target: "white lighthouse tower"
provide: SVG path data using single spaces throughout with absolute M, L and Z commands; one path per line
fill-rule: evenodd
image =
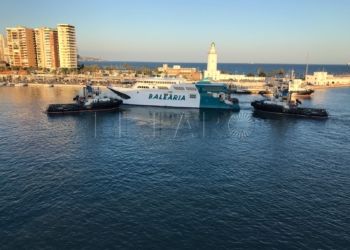
M 213 79 L 211 80 L 220 80 L 220 71 L 217 70 L 217 54 L 216 50 L 215 45 L 213 42 L 211 45 L 210 51 L 208 52 L 208 56 L 207 69 L 208 70 L 204 71 L 204 78 L 209 77 Z

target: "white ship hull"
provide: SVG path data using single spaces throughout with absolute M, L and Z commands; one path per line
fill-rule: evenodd
M 143 90 L 136 89 L 120 88 L 112 87 L 113 90 L 116 90 L 129 96 L 130 96 L 130 99 L 123 99 L 123 104 L 128 105 L 154 106 L 167 107 L 196 108 L 200 108 L 200 100 L 198 92 L 180 91 L 172 92 L 167 90 L 151 89 L 141 89 Z M 190 94 L 191 96 L 195 95 L 197 98 L 191 98 Z
M 189 108 L 205 108 L 224 109 L 239 110 L 238 99 L 234 100 L 228 96 L 228 90 L 226 84 L 210 84 L 210 81 L 204 81 L 194 84 L 189 84 L 184 82 L 184 79 L 178 78 L 167 78 L 152 77 L 148 78 L 139 78 L 136 83 L 122 86 L 107 87 L 123 100 L 123 105 L 155 106 L 160 107 Z

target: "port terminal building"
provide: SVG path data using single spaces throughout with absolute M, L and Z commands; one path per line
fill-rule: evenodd
M 332 75 L 328 75 L 328 73 L 326 72 L 314 72 L 313 75 L 307 75 L 306 78 L 306 82 L 307 84 L 318 85 L 349 85 L 350 83 L 350 75 L 338 75 L 336 76 Z

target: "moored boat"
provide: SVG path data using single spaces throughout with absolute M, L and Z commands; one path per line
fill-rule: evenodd
M 93 112 L 111 111 L 119 108 L 123 101 L 115 98 L 101 97 L 101 92 L 99 89 L 95 90 L 90 86 L 82 88 L 84 93 L 82 97 L 78 95 L 73 98 L 74 103 L 64 104 L 50 104 L 46 110 L 47 114 L 70 114 L 74 113 Z
M 272 97 L 273 95 L 273 91 L 269 89 L 265 89 L 267 90 L 260 91 L 257 93 L 265 97 Z
M 240 88 L 236 88 L 232 90 L 232 93 L 235 94 L 252 94 L 252 91 L 251 91 L 247 89 Z
M 226 84 L 222 83 L 211 83 L 210 79 L 205 79 L 194 84 L 186 83 L 185 79 L 181 78 L 169 78 L 160 76 L 160 77 L 137 78 L 135 83 L 125 84 L 121 86 L 108 86 L 106 87 L 120 97 L 125 105 L 157 106 L 164 107 L 191 108 L 208 108 L 219 109 L 240 110 L 238 99 L 229 97 L 229 90 Z
M 15 83 L 14 86 L 28 86 L 28 83 Z
M 313 89 L 309 88 L 305 88 L 301 87 L 302 83 L 301 79 L 294 79 L 289 82 L 289 86 L 288 89 L 292 96 L 297 97 L 309 98 L 313 95 L 314 91 Z

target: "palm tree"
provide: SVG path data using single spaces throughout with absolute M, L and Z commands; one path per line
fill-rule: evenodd
M 149 70 L 147 66 L 143 66 L 141 67 L 141 71 L 143 74 L 147 74 Z
M 132 66 L 128 66 L 129 71 L 130 71 L 134 72 L 135 70 L 135 66 L 131 65 Z
M 94 64 L 96 65 L 91 65 L 91 71 L 94 72 L 98 72 L 99 68 L 98 65 Z
M 266 77 L 267 75 L 266 71 L 261 71 L 263 72 L 260 72 L 258 76 L 261 77 Z
M 283 68 L 280 68 L 277 73 L 279 75 L 285 75 L 285 72 Z
M 270 70 L 270 75 L 271 77 L 275 77 L 275 72 L 272 68 L 272 70 Z
M 122 75 L 123 75 L 122 71 L 119 71 L 118 74 L 119 78 L 120 76 L 121 82 L 123 82 L 123 79 Z

